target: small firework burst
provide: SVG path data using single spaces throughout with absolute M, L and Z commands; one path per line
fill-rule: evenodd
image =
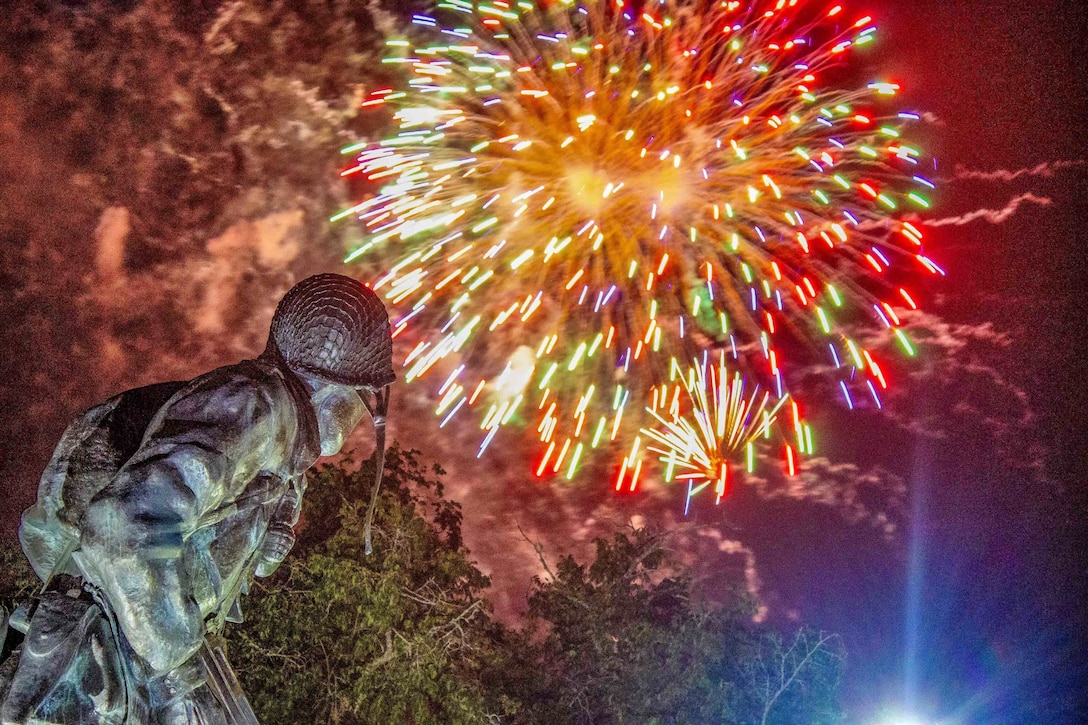
M 356 160 L 343 174 L 358 177 L 372 192 L 337 217 L 358 217 L 367 237 L 350 255 L 394 309 L 394 335 L 406 342 L 405 380 L 434 379 L 442 425 L 474 408 L 482 431 L 481 454 L 502 427 L 514 422 L 538 433 L 543 452 L 536 471 L 574 474 L 586 451 L 614 441 L 625 449 L 643 421 L 643 406 L 654 388 L 667 383 L 673 361 L 694 359 L 709 349 L 729 351 L 737 365 L 785 398 L 785 338 L 828 352 L 850 405 L 859 393 L 876 397 L 887 381 L 875 354 L 851 340 L 849 328 L 867 316 L 891 328 L 910 353 L 896 310 L 915 303 L 888 271 L 905 260 L 938 274 L 940 270 L 923 252 L 921 232 L 903 217 L 904 209 L 929 207 L 923 192 L 933 185 L 916 172 L 921 156 L 902 133 L 917 114 L 885 110 L 898 85 L 881 81 L 837 91 L 826 80 L 853 50 L 874 40 L 870 17 L 845 19 L 845 11 L 804 2 L 648 2 L 636 9 L 623 0 L 549 3 L 445 0 L 432 15 L 416 15 L 410 37 L 389 40 L 388 66 L 404 72 L 405 83 L 372 91 L 363 106 L 390 113 L 397 130 L 389 137 L 348 147 Z
M 655 427 L 642 429 L 641 433 L 652 441 L 647 450 L 658 455 L 665 468 L 665 479 L 687 482 L 687 500 L 712 484 L 718 502 L 727 494 L 730 468 L 743 463 L 750 473 L 754 468 L 756 440 L 771 437 L 783 406 L 790 402 L 800 452 L 812 452 L 811 428 L 801 419 L 797 404 L 789 400 L 789 395 L 778 396 L 757 386 L 749 386 L 752 392 L 746 396 L 746 382 L 739 372 L 729 372 L 724 356 L 719 355 L 717 368 L 703 359 L 684 371 L 674 366 L 675 382 L 655 389 L 646 411 L 656 422 Z M 785 443 L 785 452 L 791 475 L 795 465 L 793 444 Z

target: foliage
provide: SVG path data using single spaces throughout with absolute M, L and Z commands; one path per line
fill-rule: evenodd
M 507 689 L 522 691 L 533 712 L 527 722 L 616 723 L 837 723 L 836 689 L 840 663 L 830 638 L 816 639 L 806 660 L 781 651 L 775 634 L 754 627 L 742 599 L 732 608 L 714 608 L 698 603 L 683 571 L 670 563 L 665 536 L 641 528 L 596 541 L 596 558 L 590 566 L 580 564 L 568 556 L 559 562 L 547 581 L 536 580 L 530 599 L 530 625 L 524 634 L 524 646 L 516 652 L 520 667 L 508 667 Z M 784 673 L 784 680 L 773 680 L 766 668 Z
M 229 633 L 230 655 L 263 723 L 356 722 L 420 723 L 439 722 L 480 722 L 486 719 L 485 695 L 476 675 L 489 644 L 489 604 L 479 595 L 489 582 L 468 560 L 461 542 L 459 505 L 442 499 L 442 486 L 426 472 L 413 453 L 391 449 L 375 524 L 375 552 L 368 558 L 363 551 L 363 523 L 373 471 L 369 463 L 354 471 L 325 466 L 311 479 L 302 531 L 295 552 L 271 579 L 256 582 L 244 625 Z
M 16 606 L 23 602 L 41 587 L 41 583 L 37 578 L 16 542 L 10 541 L 5 537 L 0 544 L 0 606 L 9 612 Z
M 31 596 L 37 592 L 41 586 L 29 563 L 16 543 L 5 537 L 0 542 L 0 618 L 0 624 L 3 628 L 0 632 L 0 697 L 6 694 L 8 685 L 15 669 L 16 661 L 11 655 L 14 650 L 21 645 L 23 638 L 21 634 L 7 626 L 8 618 L 18 605 L 28 603 Z

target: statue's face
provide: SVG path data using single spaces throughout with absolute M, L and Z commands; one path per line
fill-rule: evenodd
M 340 451 L 347 437 L 363 417 L 366 408 L 358 393 L 352 388 L 335 384 L 311 383 L 313 391 L 311 399 L 318 421 L 322 455 L 332 455 Z

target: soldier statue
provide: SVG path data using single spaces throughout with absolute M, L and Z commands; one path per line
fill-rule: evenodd
M 83 413 L 65 432 L 41 480 L 37 502 L 24 513 L 19 533 L 22 547 L 44 587 L 31 606 L 13 614 L 11 624 L 26 634 L 1 712 L 3 723 L 135 723 L 225 725 L 257 722 L 221 650 L 208 644 L 227 621 L 240 621 L 239 595 L 247 592 L 252 576 L 269 576 L 291 549 L 305 485 L 304 472 L 322 455 L 336 454 L 367 410 L 374 419 L 379 452 L 374 494 L 380 481 L 389 388 L 394 379 L 388 314 L 376 295 L 356 280 L 333 273 L 305 278 L 288 292 L 276 308 L 266 349 L 258 358 L 223 367 L 186 382 L 164 383 L 127 391 Z

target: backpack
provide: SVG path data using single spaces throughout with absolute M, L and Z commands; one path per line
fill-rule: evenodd
M 128 390 L 83 412 L 67 428 L 41 478 L 36 502 L 24 512 L 19 531 L 20 544 L 38 577 L 47 584 L 53 576 L 60 574 L 81 575 L 69 558 L 79 541 L 79 523 L 90 501 L 111 482 L 116 473 L 137 451 L 154 416 L 171 397 L 187 385 L 188 381 L 171 381 Z

